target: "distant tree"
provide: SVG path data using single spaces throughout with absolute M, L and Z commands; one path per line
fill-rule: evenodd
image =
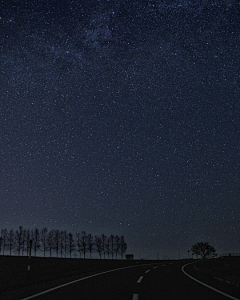
M 56 253 L 57 258 L 58 257 L 60 240 L 60 235 L 59 230 L 55 230 L 54 233 L 54 245 Z
M 84 259 L 85 259 L 87 250 L 87 235 L 85 231 L 82 231 L 81 234 L 80 242 L 81 246 L 81 251 L 82 249 Z
M 108 257 L 108 260 L 111 253 L 111 240 L 109 236 L 106 241 L 106 247 L 105 245 L 106 250 L 107 251 L 105 251 Z
M 94 249 L 94 243 L 92 234 L 91 233 L 87 235 L 87 249 L 89 252 L 90 258 L 92 257 L 92 253 Z
M 112 260 L 113 259 L 114 251 L 115 241 L 115 237 L 116 236 L 112 235 L 110 237 L 110 251 L 112 252 L 110 252 L 112 256 Z
M 115 255 L 115 256 L 117 260 L 117 256 L 120 252 L 120 240 L 119 236 L 116 235 L 114 238 L 114 250 L 113 248 Z
M 102 247 L 104 258 L 105 260 L 106 249 L 106 245 L 107 239 L 106 235 L 102 234 L 101 236 L 102 242 Z
M 9 248 L 9 252 L 10 256 L 12 255 L 12 251 L 14 247 L 14 232 L 12 228 L 9 232 L 9 243 L 8 244 Z
M 96 235 L 95 238 L 95 244 L 96 250 L 98 253 L 101 260 L 103 249 L 103 242 L 102 237 L 100 237 Z
M 64 247 L 64 232 L 62 229 L 60 232 L 60 253 L 62 259 Z
M 64 250 L 65 258 L 66 258 L 68 251 L 68 234 L 66 230 L 64 232 Z
M 121 236 L 120 243 L 120 253 L 123 260 L 124 253 L 125 254 L 127 249 L 127 245 L 125 241 L 124 236 Z
M 27 229 L 23 229 L 22 242 L 22 247 L 21 245 L 22 252 L 22 256 L 23 256 L 25 251 L 27 251 Z
M 44 257 L 46 256 L 47 244 L 47 237 L 48 231 L 47 227 L 44 227 L 41 231 L 41 236 L 40 238 L 42 246 Z
M 27 229 L 26 232 L 26 247 L 27 255 L 31 254 L 29 253 L 30 251 L 30 246 L 31 234 L 30 229 Z
M 2 248 L 2 252 L 4 256 L 5 252 L 5 251 L 7 247 L 8 241 L 8 231 L 5 227 L 5 229 L 2 229 L 1 232 Z
M 75 244 L 73 236 L 72 232 L 71 234 L 70 232 L 68 236 L 69 246 L 69 254 L 71 259 L 72 255 L 72 251 L 73 252 L 75 248 Z
M 19 226 L 19 229 L 15 231 L 15 241 L 18 254 L 20 256 L 22 243 L 23 229 L 23 227 L 21 226 Z
M 32 230 L 32 243 L 35 257 L 37 254 L 38 249 L 39 251 L 40 245 L 40 232 L 38 228 L 36 226 L 35 229 Z
M 201 242 L 194 244 L 191 248 L 192 254 L 198 255 L 203 259 L 211 257 L 214 257 L 216 255 L 216 251 L 214 247 L 208 244 L 210 243 L 207 242 Z
M 77 250 L 79 253 L 80 258 L 81 258 L 81 254 L 82 250 L 81 245 L 81 233 L 80 232 L 76 232 L 76 242 L 75 240 Z
M 52 254 L 52 250 L 54 249 L 54 230 L 52 230 L 48 232 L 47 239 L 47 243 L 49 251 L 49 255 L 51 258 Z

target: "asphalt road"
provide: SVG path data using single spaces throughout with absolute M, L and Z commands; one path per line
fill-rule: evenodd
M 36 295 L 31 290 L 31 294 L 26 295 L 17 299 L 28 300 L 32 299 L 41 300 L 52 300 L 56 299 L 67 300 L 119 300 L 167 300 L 174 300 L 178 299 L 191 300 L 215 300 L 238 299 L 233 297 L 232 298 L 212 290 L 191 279 L 182 272 L 183 263 L 179 262 L 170 262 L 154 264 L 130 267 L 113 271 L 102 272 L 100 275 L 94 274 L 87 277 L 83 277 L 76 280 L 72 283 L 59 287 L 57 285 L 51 290 L 44 290 Z M 222 288 L 222 286 L 214 288 Z M 184 269 L 187 271 L 187 267 Z

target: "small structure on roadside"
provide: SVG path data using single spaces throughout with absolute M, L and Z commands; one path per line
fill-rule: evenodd
M 126 254 L 125 256 L 126 260 L 133 260 L 134 259 L 134 255 L 132 254 Z
M 228 257 L 240 257 L 240 253 L 224 253 L 220 255 L 221 258 Z

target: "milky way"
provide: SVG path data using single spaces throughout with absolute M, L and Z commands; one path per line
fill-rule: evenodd
M 124 234 L 129 252 L 141 257 L 156 258 L 157 254 L 170 257 L 187 256 L 187 250 L 198 241 L 206 241 L 215 246 L 218 252 L 239 252 L 240 207 L 239 202 L 239 118 L 240 100 L 239 68 L 240 46 L 239 37 L 240 27 L 239 18 L 240 8 L 236 1 L 212 1 L 207 4 L 193 4 L 189 1 L 149 1 L 4 1 L 1 18 L 1 120 L 1 204 L 0 219 L 1 228 L 32 227 L 65 229 L 73 232 L 83 230 L 96 234 Z

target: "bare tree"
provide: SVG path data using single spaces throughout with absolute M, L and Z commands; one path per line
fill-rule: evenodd
M 112 256 L 112 260 L 113 259 L 114 251 L 114 247 L 115 239 L 114 235 L 111 235 L 110 238 L 110 251 L 112 252 L 110 252 Z
M 92 253 L 94 249 L 94 246 L 93 237 L 91 233 L 87 235 L 87 248 L 89 252 L 90 258 L 92 257 Z
M 81 245 L 81 233 L 80 232 L 76 232 L 76 244 L 77 250 L 79 253 L 80 259 L 81 257 L 82 248 Z
M 106 246 L 105 249 L 106 247 L 106 252 L 108 256 L 108 260 L 111 253 L 111 241 L 110 237 L 108 237 L 106 242 Z
M 60 231 L 60 253 L 62 259 L 64 247 L 64 231 Z
M 12 251 L 14 247 L 14 232 L 12 228 L 9 233 L 9 243 L 8 244 L 9 248 L 9 252 L 10 256 L 12 255 Z
M 60 239 L 60 235 L 59 230 L 55 230 L 54 234 L 55 246 L 56 255 L 58 258 L 59 247 Z
M 100 237 L 96 235 L 95 238 L 95 242 L 96 250 L 98 253 L 101 260 L 101 258 L 103 250 L 103 244 L 102 237 Z
M 38 249 L 39 251 L 40 245 L 40 232 L 38 228 L 36 226 L 35 228 L 32 232 L 32 242 L 33 240 L 32 244 L 33 242 L 34 255 L 36 256 Z
M 64 232 L 64 246 L 65 258 L 67 256 L 68 248 L 68 235 L 66 229 Z
M 26 247 L 27 255 L 29 255 L 30 250 L 30 246 L 31 234 L 30 229 L 27 229 L 26 232 Z
M 27 249 L 27 240 L 26 242 L 27 234 L 27 230 L 25 229 L 23 230 L 22 239 L 22 247 L 21 245 L 22 251 L 22 257 L 24 255 L 24 251 L 28 250 Z
M 101 235 L 102 243 L 102 247 L 104 258 L 105 259 L 106 250 L 106 246 L 107 238 L 104 234 Z
M 41 231 L 41 238 L 40 238 L 43 249 L 44 257 L 46 256 L 47 244 L 47 237 L 48 231 L 47 227 L 44 227 Z
M 81 249 L 83 253 L 84 259 L 85 259 L 87 248 L 87 235 L 85 231 L 82 231 L 81 234 L 80 245 L 81 243 Z
M 18 254 L 20 257 L 20 253 L 22 244 L 23 228 L 22 226 L 19 226 L 19 229 L 15 231 L 15 240 Z
M 117 256 L 120 252 L 120 240 L 119 236 L 116 235 L 114 238 L 114 248 L 113 249 L 117 260 Z
M 2 248 L 2 252 L 4 256 L 5 252 L 5 251 L 7 247 L 8 239 L 8 231 L 5 227 L 5 229 L 2 229 L 1 232 Z
M 69 233 L 68 237 L 69 245 L 69 249 L 70 259 L 72 255 L 73 250 L 74 252 L 75 246 L 75 245 L 72 233 Z
M 121 236 L 120 243 L 120 253 L 123 260 L 124 253 L 125 254 L 127 249 L 127 245 L 125 241 L 124 236 Z
M 48 248 L 49 250 L 49 255 L 51 258 L 52 254 L 52 250 L 54 249 L 54 230 L 52 230 L 48 232 L 47 241 Z

